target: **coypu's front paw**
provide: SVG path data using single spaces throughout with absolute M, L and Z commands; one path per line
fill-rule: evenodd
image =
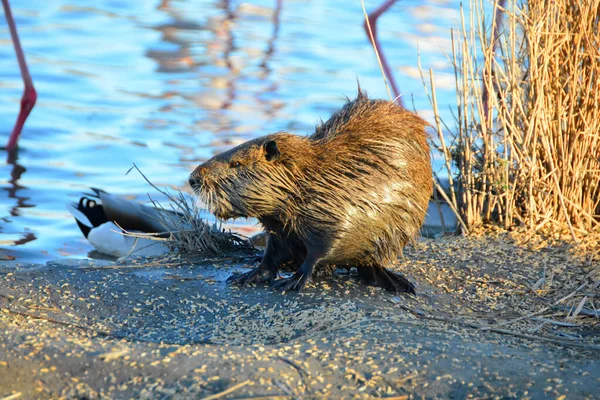
M 295 290 L 296 291 L 301 291 L 305 286 L 308 281 L 308 277 L 304 274 L 300 274 L 296 273 L 291 278 L 285 278 L 275 281 L 271 285 L 271 287 L 277 290 L 284 292 Z
M 250 283 L 258 283 L 265 282 L 270 283 L 276 278 L 276 274 L 269 270 L 259 267 L 258 267 L 248 272 L 239 274 L 235 274 L 231 276 L 227 279 L 227 283 L 234 284 L 241 286 L 244 286 Z

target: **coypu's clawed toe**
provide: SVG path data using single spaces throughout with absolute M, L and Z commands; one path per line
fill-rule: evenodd
M 273 282 L 271 285 L 272 288 L 283 292 L 296 291 L 300 292 L 306 285 L 308 281 L 308 276 L 304 274 L 297 273 L 292 276 L 293 277 L 281 279 Z
M 246 273 L 236 274 L 232 275 L 227 279 L 227 283 L 242 286 L 252 283 L 271 283 L 276 277 L 277 273 L 271 270 L 265 269 L 260 266 Z

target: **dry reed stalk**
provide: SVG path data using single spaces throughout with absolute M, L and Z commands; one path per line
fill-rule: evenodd
M 494 6 L 492 27 L 488 27 L 482 0 L 471 0 L 468 29 L 465 15 L 461 8 L 462 26 L 459 34 L 452 33 L 453 57 L 456 79 L 457 101 L 456 130 L 448 146 L 437 122 L 438 140 L 436 147 L 446 159 L 445 174 L 456 177 L 456 187 L 449 197 L 461 221 L 462 229 L 467 232 L 487 223 L 497 223 L 507 229 L 524 225 L 529 231 L 568 232 L 573 240 L 600 233 L 600 14 L 599 0 L 585 0 L 578 2 L 567 0 L 511 0 L 504 11 L 505 17 L 504 30 L 493 39 L 494 25 L 500 22 L 498 1 Z M 437 120 L 435 96 L 431 96 Z
M 183 253 L 199 253 L 209 256 L 217 256 L 221 257 L 232 252 L 240 251 L 253 254 L 255 250 L 249 239 L 240 235 L 224 230 L 219 223 L 210 224 L 202 217 L 201 212 L 196 203 L 178 189 L 177 194 L 173 194 L 167 190 L 163 190 L 154 185 L 141 171 L 135 164 L 130 170 L 134 169 L 157 191 L 169 200 L 169 208 L 164 207 L 149 195 L 149 199 L 155 208 L 165 212 L 158 214 L 159 222 L 169 230 L 167 232 L 149 233 L 137 233 L 125 232 L 127 236 L 142 238 L 164 242 L 171 249 Z

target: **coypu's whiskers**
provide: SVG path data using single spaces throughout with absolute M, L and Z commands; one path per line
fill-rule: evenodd
M 141 233 L 138 237 L 160 240 L 171 248 L 183 253 L 202 253 L 209 256 L 218 256 L 229 252 L 241 250 L 250 252 L 254 252 L 253 247 L 248 240 L 238 235 L 216 229 L 203 219 L 200 210 L 195 201 L 190 201 L 190 197 L 180 191 L 173 195 L 169 190 L 157 188 L 134 164 L 134 167 L 150 185 L 170 201 L 170 210 L 150 198 L 151 201 L 157 209 L 167 211 L 163 213 L 156 213 L 161 225 L 170 228 L 166 235 L 150 236 Z M 200 188 L 195 187 L 194 192 L 204 199 L 206 193 Z

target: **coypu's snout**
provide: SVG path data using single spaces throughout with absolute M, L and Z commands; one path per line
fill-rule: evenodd
M 200 183 L 198 179 L 194 176 L 191 173 L 188 180 L 190 186 L 194 189 Z
M 200 165 L 189 175 L 188 181 L 190 185 L 195 192 L 199 190 L 202 183 L 202 179 L 203 169 Z
M 219 163 L 215 163 L 210 161 L 200 165 L 189 175 L 188 181 L 194 192 L 200 199 L 211 213 L 217 217 L 224 220 L 239 216 L 244 216 L 233 205 L 227 190 L 223 190 L 222 184 L 218 175 L 223 173 L 223 168 Z
M 289 195 L 286 184 L 288 177 L 283 163 L 278 162 L 282 155 L 277 142 L 287 140 L 287 135 L 280 133 L 252 140 L 217 155 L 200 165 L 190 174 L 188 181 L 195 193 L 206 206 L 209 211 L 219 218 L 224 219 L 254 217 L 266 213 L 265 209 L 270 209 L 274 200 L 282 198 L 287 199 Z M 262 187 L 262 183 L 266 180 L 273 180 L 273 193 L 267 192 Z

